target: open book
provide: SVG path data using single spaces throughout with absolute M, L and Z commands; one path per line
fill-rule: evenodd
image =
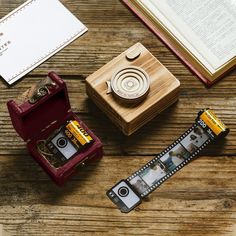
M 199 78 L 208 85 L 212 84 L 224 74 L 231 69 L 236 66 L 236 1 L 224 0 L 204 0 L 200 1 L 180 0 L 123 0 L 165 43 L 172 49 Z

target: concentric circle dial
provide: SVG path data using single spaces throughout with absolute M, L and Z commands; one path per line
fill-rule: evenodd
M 133 66 L 129 66 L 123 68 L 116 72 L 112 78 L 111 83 L 111 88 L 113 93 L 117 98 L 126 102 L 135 103 L 140 102 L 145 99 L 149 91 L 150 85 L 150 80 L 148 74 L 141 68 Z

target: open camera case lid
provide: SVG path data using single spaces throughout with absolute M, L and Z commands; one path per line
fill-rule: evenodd
M 63 121 L 70 111 L 71 108 L 68 96 L 67 88 L 65 83 L 55 72 L 49 72 L 48 76 L 54 84 L 53 88 L 49 89 L 49 94 L 40 98 L 37 102 L 33 103 L 33 104 L 27 101 L 22 104 L 17 104 L 17 102 L 12 100 L 8 102 L 8 108 L 12 121 L 14 128 L 24 141 L 28 141 L 38 137 L 43 130 L 50 126 L 50 124 L 57 122 L 59 124 L 63 122 Z

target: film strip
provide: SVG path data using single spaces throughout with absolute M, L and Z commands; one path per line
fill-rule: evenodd
M 214 114 L 209 108 L 204 110 L 200 111 L 196 120 L 195 124 L 182 135 L 171 145 L 141 168 L 130 176 L 125 180 L 122 180 L 107 192 L 107 196 L 117 205 L 121 212 L 128 213 L 138 205 L 140 204 L 142 200 L 163 183 L 186 165 L 193 159 L 209 144 L 217 139 L 225 136 L 228 134 L 229 130 Z

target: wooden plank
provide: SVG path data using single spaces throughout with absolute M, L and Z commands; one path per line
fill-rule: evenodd
M 198 110 L 196 108 L 195 112 L 191 113 L 191 117 L 186 118 L 184 113 L 183 117 L 179 112 L 175 115 L 169 115 L 170 109 L 161 115 L 161 117 L 155 119 L 145 126 L 132 136 L 128 138 L 121 134 L 121 132 L 106 118 L 100 120 L 96 119 L 103 117 L 103 114 L 96 117 L 79 114 L 78 115 L 101 139 L 106 144 L 104 148 L 106 153 L 112 155 L 120 154 L 133 155 L 153 155 L 161 151 L 177 139 L 193 122 Z M 2 134 L 1 138 L 0 149 L 0 154 L 17 154 L 26 153 L 24 142 L 18 137 L 9 120 L 8 114 L 4 113 L 1 129 Z M 235 126 L 230 124 L 233 120 L 227 117 L 223 119 L 227 125 L 231 128 L 231 132 L 227 138 L 219 142 L 218 145 L 213 145 L 203 152 L 208 155 L 226 155 L 235 154 L 236 147 L 235 138 Z
M 85 86 L 83 78 L 76 80 L 66 76 L 62 76 L 67 82 L 72 109 L 86 122 L 89 127 L 93 129 L 105 144 L 105 152 L 108 154 L 122 154 L 133 155 L 137 154 L 142 155 L 152 155 L 161 151 L 170 144 L 184 132 L 194 121 L 199 110 L 206 107 L 211 107 L 224 122 L 230 127 L 231 131 L 229 135 L 225 141 L 220 142 L 221 145 L 214 146 L 208 149 L 204 154 L 211 155 L 235 154 L 236 146 L 235 138 L 236 128 L 235 120 L 236 110 L 235 111 L 236 103 L 236 89 L 232 85 L 231 92 L 226 96 L 220 92 L 225 93 L 225 88 L 213 87 L 210 91 L 215 94 L 206 98 L 206 92 L 204 87 L 198 90 L 200 93 L 191 94 L 188 88 L 182 88 L 179 101 L 166 111 L 154 119 L 129 138 L 125 137 L 112 123 L 88 98 L 85 91 Z M 1 87 L 0 101 L 0 115 L 1 117 L 0 126 L 2 134 L 0 137 L 0 154 L 10 153 L 9 154 L 25 153 L 25 146 L 21 139 L 17 137 L 15 131 L 12 127 L 6 107 L 6 102 L 18 96 L 18 94 L 22 93 L 34 83 L 44 77 L 36 77 L 34 78 L 28 78 L 10 89 Z M 10 147 L 8 143 L 12 144 Z
M 7 227 L 9 231 L 16 232 L 11 235 L 56 235 L 56 232 L 60 235 L 149 235 L 175 235 L 179 236 L 186 235 L 193 235 L 202 236 L 200 235 L 230 236 L 234 235 L 235 231 L 233 213 L 228 210 L 220 210 L 225 203 L 214 200 L 203 201 L 204 208 L 197 210 L 193 207 L 198 205 L 198 201 L 182 202 L 174 201 L 163 201 L 161 204 L 167 206 L 174 203 L 180 207 L 189 210 L 183 211 L 174 208 L 174 214 L 170 211 L 166 209 L 156 208 L 152 211 L 144 211 L 134 212 L 127 216 L 118 215 L 112 210 L 108 208 L 101 211 L 101 208 L 93 207 L 88 208 L 75 206 L 68 207 L 64 206 L 36 205 L 17 207 L 5 207 L 1 208 L 0 212 L 7 211 L 5 223 L 14 220 L 15 224 Z M 193 218 L 191 213 L 194 209 L 195 217 Z M 212 209 L 220 209 L 212 213 Z
M 88 195 L 93 198 L 96 193 L 99 200 L 103 199 L 103 202 L 94 202 L 95 205 L 102 206 L 105 202 L 109 203 L 104 194 L 107 189 L 113 184 L 122 178 L 127 177 L 153 157 L 149 156 L 109 156 L 105 155 L 101 161 L 90 163 L 83 168 L 80 168 L 75 176 L 63 187 L 59 188 L 50 181 L 48 177 L 31 157 L 26 155 L 9 156 L 7 155 L 0 155 L 0 184 L 1 188 L 6 190 L 0 192 L 1 200 L 1 205 L 12 203 L 18 204 L 23 202 L 28 203 L 37 203 L 38 199 L 43 199 L 47 202 L 52 200 L 59 194 L 65 192 L 60 200 L 61 204 L 86 204 L 86 198 L 76 197 L 77 196 Z M 236 183 L 234 176 L 236 172 L 236 161 L 235 156 L 229 157 L 226 156 L 216 157 L 203 156 L 193 161 L 161 186 L 158 190 L 150 195 L 153 200 L 155 196 L 171 198 L 177 195 L 181 199 L 191 199 L 214 198 L 214 196 L 231 198 L 236 191 L 235 187 Z M 185 194 L 190 190 L 192 195 Z M 11 195 L 13 198 L 6 198 Z M 73 197 L 73 201 L 69 198 Z M 173 189 L 173 183 L 175 186 Z
M 203 234 L 210 235 L 233 235 L 236 212 L 235 204 L 236 182 L 234 177 L 236 173 L 236 157 L 202 157 L 194 161 L 170 179 L 157 190 L 134 211 L 128 215 L 121 214 L 105 196 L 105 192 L 110 186 L 121 178 L 129 175 L 131 171 L 148 161 L 151 157 L 131 157 L 119 156 L 115 157 L 105 156 L 98 164 L 90 164 L 82 169 L 65 187 L 59 188 L 49 182 L 44 172 L 39 169 L 33 161 L 24 156 L 10 157 L 0 156 L 1 163 L 0 186 L 2 190 L 0 194 L 1 203 L 0 214 L 0 221 L 9 232 L 14 232 L 18 235 L 54 235 L 55 231 L 62 235 L 67 235 L 67 231 L 72 235 L 82 233 L 89 235 L 93 232 L 101 236 L 104 232 L 108 235 L 122 235 L 127 232 L 131 235 L 156 235 L 156 231 L 161 235 L 184 235 L 188 234 L 197 235 Z M 120 163 L 121 158 L 127 160 Z

